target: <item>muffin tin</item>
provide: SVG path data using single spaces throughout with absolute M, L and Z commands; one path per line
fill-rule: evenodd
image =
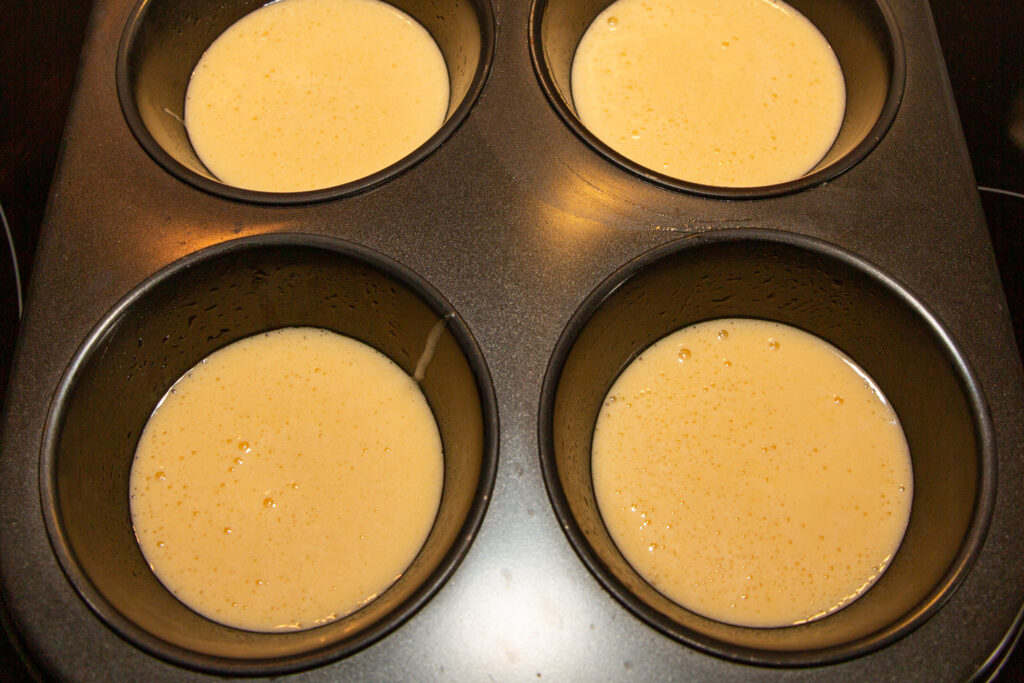
M 96 613 L 82 597 L 54 531 L 45 480 L 53 474 L 45 454 L 61 410 L 62 383 L 76 371 L 79 351 L 131 291 L 163 269 L 186 270 L 197 252 L 238 238 L 340 240 L 410 269 L 447 303 L 478 346 L 496 399 L 498 462 L 492 491 L 479 502 L 481 524 L 460 541 L 468 551 L 446 571 L 446 581 L 404 615 L 405 622 L 367 643 L 302 663 L 304 679 L 652 679 L 967 679 L 992 667 L 1024 598 L 1024 539 L 1020 535 L 1024 478 L 1024 382 L 992 253 L 927 3 L 922 0 L 892 0 L 883 12 L 897 28 L 905 75 L 901 100 L 873 119 L 862 158 L 809 184 L 729 200 L 680 190 L 622 167 L 568 126 L 538 63 L 538 9 L 528 0 L 497 0 L 481 13 L 482 58 L 478 92 L 453 108 L 450 130 L 410 163 L 367 184 L 332 196 L 286 197 L 282 202 L 227 193 L 173 175 L 135 138 L 119 103 L 118 48 L 136 9 L 134 0 L 96 0 L 43 233 L 5 407 L 0 472 L 0 574 L 13 637 L 45 672 L 72 680 L 178 680 L 211 670 L 154 653 Z M 934 338 L 950 342 L 953 374 L 940 371 L 972 403 L 976 435 L 962 442 L 994 453 L 995 468 L 971 454 L 948 479 L 971 503 L 950 505 L 962 528 L 953 537 L 917 545 L 917 554 L 957 546 L 928 581 L 949 591 L 920 590 L 914 609 L 924 615 L 914 626 L 806 669 L 806 661 L 768 661 L 688 641 L 635 615 L 589 572 L 571 544 L 572 527 L 549 498 L 542 469 L 545 375 L 577 310 L 613 273 L 649 262 L 654 248 L 687 252 L 717 242 L 803 242 L 856 260 L 922 304 L 910 319 L 936 321 Z M 941 394 L 925 375 L 915 383 L 928 401 Z M 943 427 L 953 418 L 938 408 L 930 420 Z M 876 85 L 891 94 L 893 68 Z M 87 477 L 67 484 L 88 488 Z

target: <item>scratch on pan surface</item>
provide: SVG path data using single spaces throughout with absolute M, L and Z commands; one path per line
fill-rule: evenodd
M 174 112 L 169 109 L 165 107 L 161 110 L 170 116 L 180 123 L 184 126 L 185 124 L 183 118 Z
M 620 196 L 609 191 L 605 188 L 600 187 L 584 176 L 563 159 L 560 159 L 564 167 L 584 183 L 597 192 L 618 201 L 622 201 L 637 209 L 660 216 L 668 218 L 673 218 L 673 216 L 638 204 L 626 197 Z
M 672 219 L 676 224 L 672 225 L 655 224 L 652 229 L 674 232 L 703 232 L 715 229 L 734 227 L 757 227 L 752 223 L 755 219 L 751 217 L 727 218 L 682 218 L 638 204 L 626 197 L 620 196 L 598 185 L 583 175 L 563 159 L 559 159 L 564 167 L 592 190 L 613 200 L 625 202 L 634 208 L 656 216 Z
M 688 238 L 696 237 L 704 233 L 715 230 L 742 229 L 747 228 L 762 227 L 749 218 L 740 218 L 736 219 L 725 219 L 713 221 L 713 224 L 695 221 L 675 226 L 654 225 L 653 229 L 657 231 L 664 231 L 682 233 L 688 233 L 683 237 Z
M 423 352 L 422 352 L 418 361 L 412 378 L 417 382 L 421 382 L 424 377 L 426 369 L 433 358 L 442 333 L 449 320 L 453 319 L 455 315 L 454 311 L 449 311 L 440 319 L 433 326 L 427 337 Z

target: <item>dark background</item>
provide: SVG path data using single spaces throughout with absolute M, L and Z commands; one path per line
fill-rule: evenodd
M 75 78 L 78 57 L 88 20 L 92 0 L 0 0 L 0 205 L 6 217 L 17 258 L 17 267 L 9 255 L 8 234 L 0 232 L 0 402 L 4 394 L 17 335 L 20 306 L 17 274 L 27 292 L 34 254 Z M 959 111 L 1020 349 L 1024 343 L 1024 170 L 1024 1 L 1008 0 L 985 3 L 962 0 L 932 0 L 931 5 Z M 26 673 L 7 640 L 0 636 L 0 680 L 15 680 Z M 1024 648 L 1018 647 L 997 675 L 1001 682 L 1024 681 Z M 998 669 L 999 661 L 990 668 L 990 675 Z

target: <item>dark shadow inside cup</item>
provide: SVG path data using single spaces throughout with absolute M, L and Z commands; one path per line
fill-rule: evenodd
M 810 665 L 837 661 L 875 650 L 916 628 L 938 609 L 960 584 L 980 549 L 992 511 L 995 491 L 994 434 L 979 385 L 963 356 L 941 324 L 907 290 L 863 260 L 827 243 L 777 231 L 731 230 L 671 242 L 630 262 L 598 287 L 576 312 L 557 344 L 544 381 L 540 411 L 540 452 L 548 493 L 572 545 L 593 574 L 631 611 L 667 635 L 703 650 L 740 661 L 769 665 Z M 746 628 L 714 621 L 680 607 L 659 593 L 632 568 L 612 541 L 596 505 L 591 474 L 591 438 L 601 404 L 617 376 L 642 350 L 671 332 L 691 324 L 722 317 L 749 317 L 782 322 L 818 336 L 844 351 L 876 381 L 900 418 L 913 458 L 914 495 L 908 529 L 896 556 L 876 584 L 850 605 L 817 621 L 785 628 Z
M 365 178 L 331 188 L 281 193 L 246 190 L 219 182 L 201 162 L 191 144 L 184 123 L 185 94 L 194 67 L 211 43 L 240 18 L 266 4 L 265 0 L 143 0 L 131 15 L 121 40 L 117 61 L 117 87 L 123 113 L 130 128 L 147 153 L 176 177 L 206 191 L 232 199 L 267 204 L 291 204 L 319 201 L 357 193 L 378 185 L 416 164 L 440 145 L 463 121 L 486 81 L 494 45 L 494 19 L 489 0 L 389 0 L 391 4 L 410 15 L 429 31 L 443 54 L 449 75 L 450 95 L 448 111 L 442 128 L 407 157 Z
M 594 18 L 610 4 L 613 0 L 535 0 L 532 8 L 530 44 L 534 65 L 542 87 L 551 103 L 572 130 L 602 155 L 630 171 L 662 186 L 712 197 L 735 198 L 776 196 L 802 190 L 838 176 L 851 168 L 874 148 L 889 128 L 897 113 L 903 92 L 905 77 L 905 60 L 902 39 L 891 11 L 884 0 L 792 0 L 788 3 L 804 15 L 820 30 L 832 47 L 843 71 L 846 89 L 846 110 L 835 142 L 822 160 L 801 178 L 774 185 L 750 188 L 709 186 L 677 179 L 644 167 L 618 153 L 589 132 L 578 117 L 572 98 L 571 71 L 577 45 Z
M 486 364 L 469 330 L 443 297 L 416 275 L 379 254 L 338 240 L 296 235 L 272 235 L 227 242 L 184 258 L 147 279 L 102 320 L 77 354 L 57 391 L 44 438 L 41 480 L 44 513 L 53 548 L 71 582 L 96 613 L 125 638 L 153 654 L 180 665 L 226 674 L 270 674 L 302 669 L 350 654 L 389 633 L 436 593 L 464 556 L 481 522 L 495 476 L 498 444 L 496 403 Z M 170 594 L 150 570 L 136 542 L 129 512 L 128 481 L 136 444 L 151 412 L 171 385 L 202 358 L 233 341 L 268 330 L 292 326 L 319 326 L 359 340 L 380 350 L 411 375 L 430 346 L 432 331 L 437 342 L 420 384 L 437 420 L 444 451 L 444 483 L 438 514 L 423 548 L 403 575 L 387 591 L 358 611 L 318 628 L 292 633 L 255 633 L 222 626 L 193 612 Z

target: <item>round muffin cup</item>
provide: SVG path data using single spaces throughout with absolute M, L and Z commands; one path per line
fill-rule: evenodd
M 435 594 L 456 568 L 475 537 L 488 503 L 497 467 L 498 419 L 494 392 L 483 356 L 465 323 L 438 292 L 414 273 L 376 252 L 334 239 L 304 235 L 278 234 L 234 240 L 205 249 L 167 266 L 136 287 L 105 316 L 79 349 L 59 386 L 47 420 L 41 459 L 41 498 L 50 542 L 64 571 L 79 594 L 112 629 L 137 646 L 171 663 L 220 674 L 276 674 L 317 666 L 355 652 L 393 631 Z M 439 509 L 429 536 L 411 565 L 391 587 L 363 608 L 320 627 L 298 632 L 262 633 L 239 630 L 206 619 L 179 602 L 152 573 L 137 544 L 130 517 L 128 487 L 130 470 L 139 436 L 159 400 L 181 375 L 214 351 L 242 338 L 290 325 L 326 328 L 376 347 L 411 375 L 421 370 L 420 386 L 436 418 L 444 450 L 444 480 Z
M 783 195 L 802 190 L 832 179 L 853 167 L 875 147 L 889 129 L 899 108 L 905 83 L 905 59 L 902 39 L 892 13 L 884 0 L 788 0 L 790 4 L 814 24 L 829 42 L 842 68 L 846 89 L 846 110 L 836 139 L 827 154 L 804 176 L 790 181 L 761 187 L 720 187 L 695 183 L 667 176 L 630 160 L 598 139 L 579 119 L 572 99 L 571 72 L 577 46 L 590 24 L 614 0 L 533 0 L 530 21 L 530 48 L 534 66 L 542 88 L 556 111 L 577 135 L 606 158 L 642 178 L 668 188 L 704 196 L 723 198 L 758 198 Z
M 996 459 L 993 429 L 981 389 L 965 357 L 935 315 L 899 283 L 859 257 L 823 241 L 779 231 L 745 229 L 713 232 L 664 244 L 630 262 L 603 282 L 581 305 L 558 340 L 544 377 L 539 414 L 539 441 L 542 469 L 549 496 L 567 537 L 588 569 L 628 610 L 667 635 L 706 652 L 747 663 L 777 666 L 818 665 L 855 657 L 889 644 L 922 624 L 956 591 L 980 550 L 992 514 L 996 485 Z M 895 409 L 909 444 L 913 467 L 914 493 L 909 524 L 899 550 L 881 578 L 856 601 L 824 618 L 795 627 L 748 628 L 715 621 L 683 608 L 659 593 L 634 570 L 612 541 L 595 501 L 591 467 L 592 437 L 600 406 L 617 376 L 644 349 L 671 332 L 694 323 L 725 317 L 747 317 L 782 322 L 818 336 L 850 356 L 874 379 Z
M 185 95 L 193 69 L 209 45 L 237 20 L 266 4 L 265 0 L 141 0 L 131 15 L 119 44 L 116 70 L 117 88 L 122 110 L 131 131 L 148 154 L 174 176 L 202 190 L 227 198 L 252 203 L 289 205 L 316 202 L 356 194 L 376 186 L 409 169 L 439 147 L 464 120 L 483 87 L 489 73 L 495 34 L 493 11 L 488 0 L 386 0 L 424 26 L 440 48 L 448 70 L 450 93 L 448 112 L 441 128 L 418 148 L 399 161 L 364 178 L 333 187 L 297 192 L 270 192 L 242 189 L 221 182 L 203 165 L 192 146 L 184 125 Z

